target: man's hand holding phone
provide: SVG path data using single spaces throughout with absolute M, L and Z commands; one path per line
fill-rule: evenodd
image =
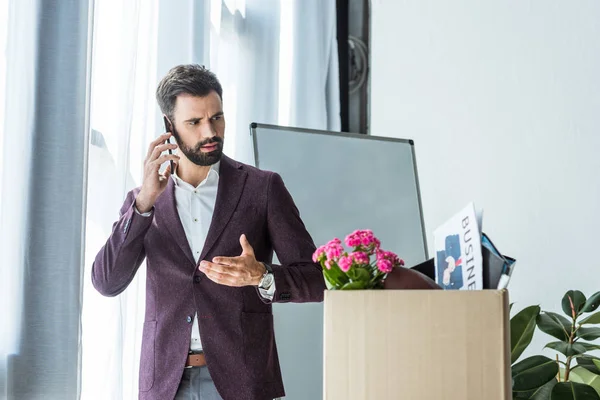
M 163 173 L 160 173 L 160 166 L 167 161 L 172 161 L 176 166 L 180 157 L 175 154 L 168 154 L 160 155 L 167 150 L 173 150 L 179 147 L 175 144 L 165 143 L 171 137 L 171 133 L 168 132 L 160 136 L 149 145 L 147 156 L 144 162 L 144 175 L 141 189 L 136 199 L 136 208 L 141 214 L 150 211 L 158 198 L 164 191 L 167 185 L 169 178 L 173 171 L 171 169 L 171 162 L 167 167 Z

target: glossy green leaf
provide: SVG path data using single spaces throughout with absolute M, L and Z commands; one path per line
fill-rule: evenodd
M 600 396 L 600 376 L 593 373 L 583 368 L 576 368 L 571 370 L 569 380 L 578 383 L 582 383 L 587 384 L 594 388 L 594 389 Z
M 512 368 L 513 392 L 525 392 L 535 390 L 546 384 L 553 379 L 554 379 L 558 372 L 558 365 L 555 361 L 547 357 L 538 355 L 527 358 L 514 365 Z
M 579 344 L 585 347 L 587 352 L 588 351 L 600 350 L 600 345 L 595 344 L 591 343 L 581 342 L 576 342 Z
M 589 298 L 588 298 L 584 306 L 581 311 L 584 313 L 587 313 L 595 311 L 600 305 L 600 292 L 598 292 L 594 294 Z
M 534 390 L 527 392 L 514 392 L 514 399 L 525 400 L 549 400 L 553 387 L 558 383 L 556 379 L 553 379 L 544 385 Z
M 596 391 L 590 386 L 585 384 L 572 382 L 560 382 L 555 385 L 552 391 L 551 395 L 550 400 L 600 400 L 600 397 Z
M 585 305 L 586 299 L 585 295 L 580 291 L 576 290 L 570 290 L 563 296 L 562 303 L 562 310 L 567 316 L 572 317 L 571 300 L 572 301 L 574 306 L 576 315 L 580 312 L 584 305 Z
M 600 370 L 600 360 L 596 359 L 592 359 L 593 364 L 597 367 L 596 368 Z
M 594 327 L 592 328 L 580 328 L 576 333 L 577 337 L 578 337 L 584 340 L 594 340 L 598 338 L 600 338 L 600 328 Z
M 600 361 L 600 358 L 599 358 L 592 356 L 583 356 L 577 358 L 577 365 L 578 365 L 597 375 L 600 375 L 600 369 L 594 362 L 594 360 L 599 361 Z
M 363 282 L 358 281 L 356 282 L 350 282 L 343 285 L 340 289 L 343 290 L 360 290 L 365 289 L 365 283 Z
M 588 324 L 600 324 L 600 312 L 597 312 L 585 318 L 579 322 L 581 325 Z
M 522 310 L 510 320 L 511 356 L 511 364 L 518 360 L 518 359 L 531 341 L 535 330 L 537 317 L 540 312 L 540 306 L 531 306 Z
M 549 343 L 544 347 L 550 348 L 559 352 L 568 357 L 585 353 L 587 351 L 586 347 L 579 343 L 575 343 L 571 344 L 567 342 L 558 341 L 560 342 L 553 342 Z
M 365 284 L 370 281 L 371 277 L 371 275 L 367 270 L 363 268 L 351 267 L 349 271 L 347 273 L 348 277 L 353 281 L 357 281 L 364 282 Z
M 328 282 L 334 287 L 339 288 L 346 284 L 349 280 L 346 274 L 340 269 L 338 265 L 334 263 L 329 270 L 323 266 L 323 273 L 327 282 Z
M 333 281 L 327 272 L 323 268 L 323 277 L 324 275 L 326 285 L 328 290 L 334 290 L 336 287 L 337 286 L 335 281 Z
M 540 330 L 560 340 L 564 341 L 568 341 L 570 337 L 566 334 L 571 332 L 571 323 L 564 317 L 558 314 L 550 312 L 543 312 L 538 316 L 537 321 L 537 325 Z

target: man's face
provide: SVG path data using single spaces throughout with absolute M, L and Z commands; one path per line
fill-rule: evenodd
M 200 166 L 206 166 L 213 165 L 222 158 L 225 123 L 221 100 L 216 92 L 212 91 L 206 97 L 200 97 L 184 94 L 177 96 L 173 117 L 171 121 L 174 125 L 172 133 L 176 140 L 180 151 L 193 163 Z

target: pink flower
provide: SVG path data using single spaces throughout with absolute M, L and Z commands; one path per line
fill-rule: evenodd
M 357 230 L 347 236 L 345 240 L 347 246 L 352 247 L 357 247 L 361 246 L 367 248 L 379 248 L 381 242 L 376 238 L 371 230 Z
M 346 239 L 345 241 L 347 246 L 350 247 L 356 247 L 360 246 L 361 242 L 360 237 L 352 237 L 349 235 Z
M 343 272 L 347 272 L 350 268 L 352 265 L 353 260 L 351 256 L 343 256 L 338 260 L 338 264 L 340 268 Z
M 374 237 L 373 233 L 369 231 L 370 232 L 365 232 L 361 238 L 361 244 L 366 247 L 370 246 L 374 241 Z
M 335 260 L 339 258 L 342 254 L 344 251 L 343 247 L 341 243 L 340 239 L 336 238 L 328 242 L 325 246 L 325 253 L 327 257 L 327 259 L 331 260 Z
M 378 251 L 376 256 L 377 260 L 377 264 L 378 268 L 381 272 L 388 273 L 395 267 L 404 266 L 404 261 L 400 259 L 395 253 L 387 251 L 381 250 Z
M 377 262 L 377 266 L 380 271 L 384 273 L 388 273 L 392 271 L 393 267 L 393 266 L 392 262 L 386 259 L 379 259 Z
M 325 254 L 325 246 L 321 246 L 316 249 L 317 250 L 313 253 L 312 260 L 313 258 L 313 262 L 319 262 L 320 258 Z
M 354 261 L 358 264 L 362 264 L 366 265 L 370 263 L 370 261 L 369 257 L 366 253 L 362 252 L 354 252 L 349 255 L 354 259 Z
M 325 266 L 328 270 L 331 269 L 331 260 L 326 260 L 324 263 Z

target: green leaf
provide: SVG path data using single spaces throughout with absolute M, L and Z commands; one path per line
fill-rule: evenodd
M 584 305 L 585 305 L 586 299 L 585 295 L 580 291 L 576 290 L 570 290 L 563 296 L 562 303 L 562 309 L 567 316 L 572 317 L 572 313 L 571 304 L 569 297 L 572 300 L 576 315 L 580 312 Z
M 515 392 L 515 399 L 524 400 L 526 399 L 531 400 L 546 400 L 550 398 L 551 391 L 558 382 L 555 378 L 549 381 L 549 382 L 535 390 L 527 392 Z
M 596 368 L 600 370 L 600 360 L 594 359 L 592 359 L 593 364 L 597 367 Z
M 538 355 L 527 358 L 514 365 L 512 368 L 513 392 L 525 392 L 535 390 L 546 384 L 554 378 L 558 372 L 558 366 L 555 361 L 547 357 Z
M 597 345 L 592 343 L 578 342 L 578 343 L 586 348 L 586 351 L 600 350 L 600 345 Z
M 349 278 L 353 281 L 358 281 L 362 282 L 367 283 L 370 281 L 371 277 L 370 273 L 365 269 L 364 268 L 356 267 L 352 266 L 354 267 L 351 267 L 347 274 Z
M 598 338 L 600 338 L 600 328 L 599 328 L 593 327 L 595 328 L 579 328 L 576 334 L 579 338 L 586 340 L 594 340 Z
M 581 311 L 583 313 L 587 313 L 595 311 L 600 305 L 600 292 L 597 292 L 589 298 L 587 300 L 584 306 Z
M 327 282 L 328 282 L 334 287 L 339 288 L 346 284 L 349 280 L 347 276 L 339 267 L 336 263 L 332 263 L 330 270 L 323 266 L 322 270 Z
M 596 391 L 590 386 L 585 384 L 572 382 L 561 382 L 556 384 L 552 391 L 551 395 L 550 400 L 600 400 L 600 397 Z
M 581 321 L 580 322 L 581 325 L 586 324 L 600 324 L 600 312 L 598 312 L 596 313 L 591 315 L 587 317 Z
M 349 267 L 351 268 L 346 272 L 346 274 L 350 280 L 354 281 L 357 280 L 357 268 L 353 267 Z
M 579 343 L 575 343 L 571 344 L 567 342 L 558 341 L 560 342 L 554 342 L 548 343 L 545 347 L 547 347 L 557 351 L 568 357 L 585 353 L 587 351 L 586 347 Z
M 567 319 L 560 315 L 555 313 L 549 312 L 543 312 L 538 316 L 537 321 L 537 325 L 539 329 L 548 334 L 560 340 L 564 341 L 568 341 L 569 337 L 566 332 L 571 332 L 571 324 Z
M 332 279 L 326 269 L 323 269 L 323 275 L 325 278 L 325 282 L 328 290 L 332 290 L 337 287 L 337 283 Z
M 517 314 L 510 320 L 511 354 L 511 364 L 518 360 L 518 359 L 531 341 L 535 330 L 537 316 L 540 314 L 540 306 L 531 306 L 524 309 Z
M 569 380 L 578 383 L 582 383 L 587 384 L 593 387 L 600 396 L 600 376 L 593 373 L 583 368 L 576 368 L 571 370 Z
M 349 282 L 343 285 L 340 289 L 343 290 L 358 290 L 365 289 L 365 286 L 364 282 L 357 281 L 355 282 Z
M 600 375 L 600 368 L 597 367 L 595 362 L 593 360 L 600 361 L 600 358 L 599 358 L 592 356 L 583 356 L 577 358 L 577 364 L 582 367 L 591 372 L 597 375 Z

